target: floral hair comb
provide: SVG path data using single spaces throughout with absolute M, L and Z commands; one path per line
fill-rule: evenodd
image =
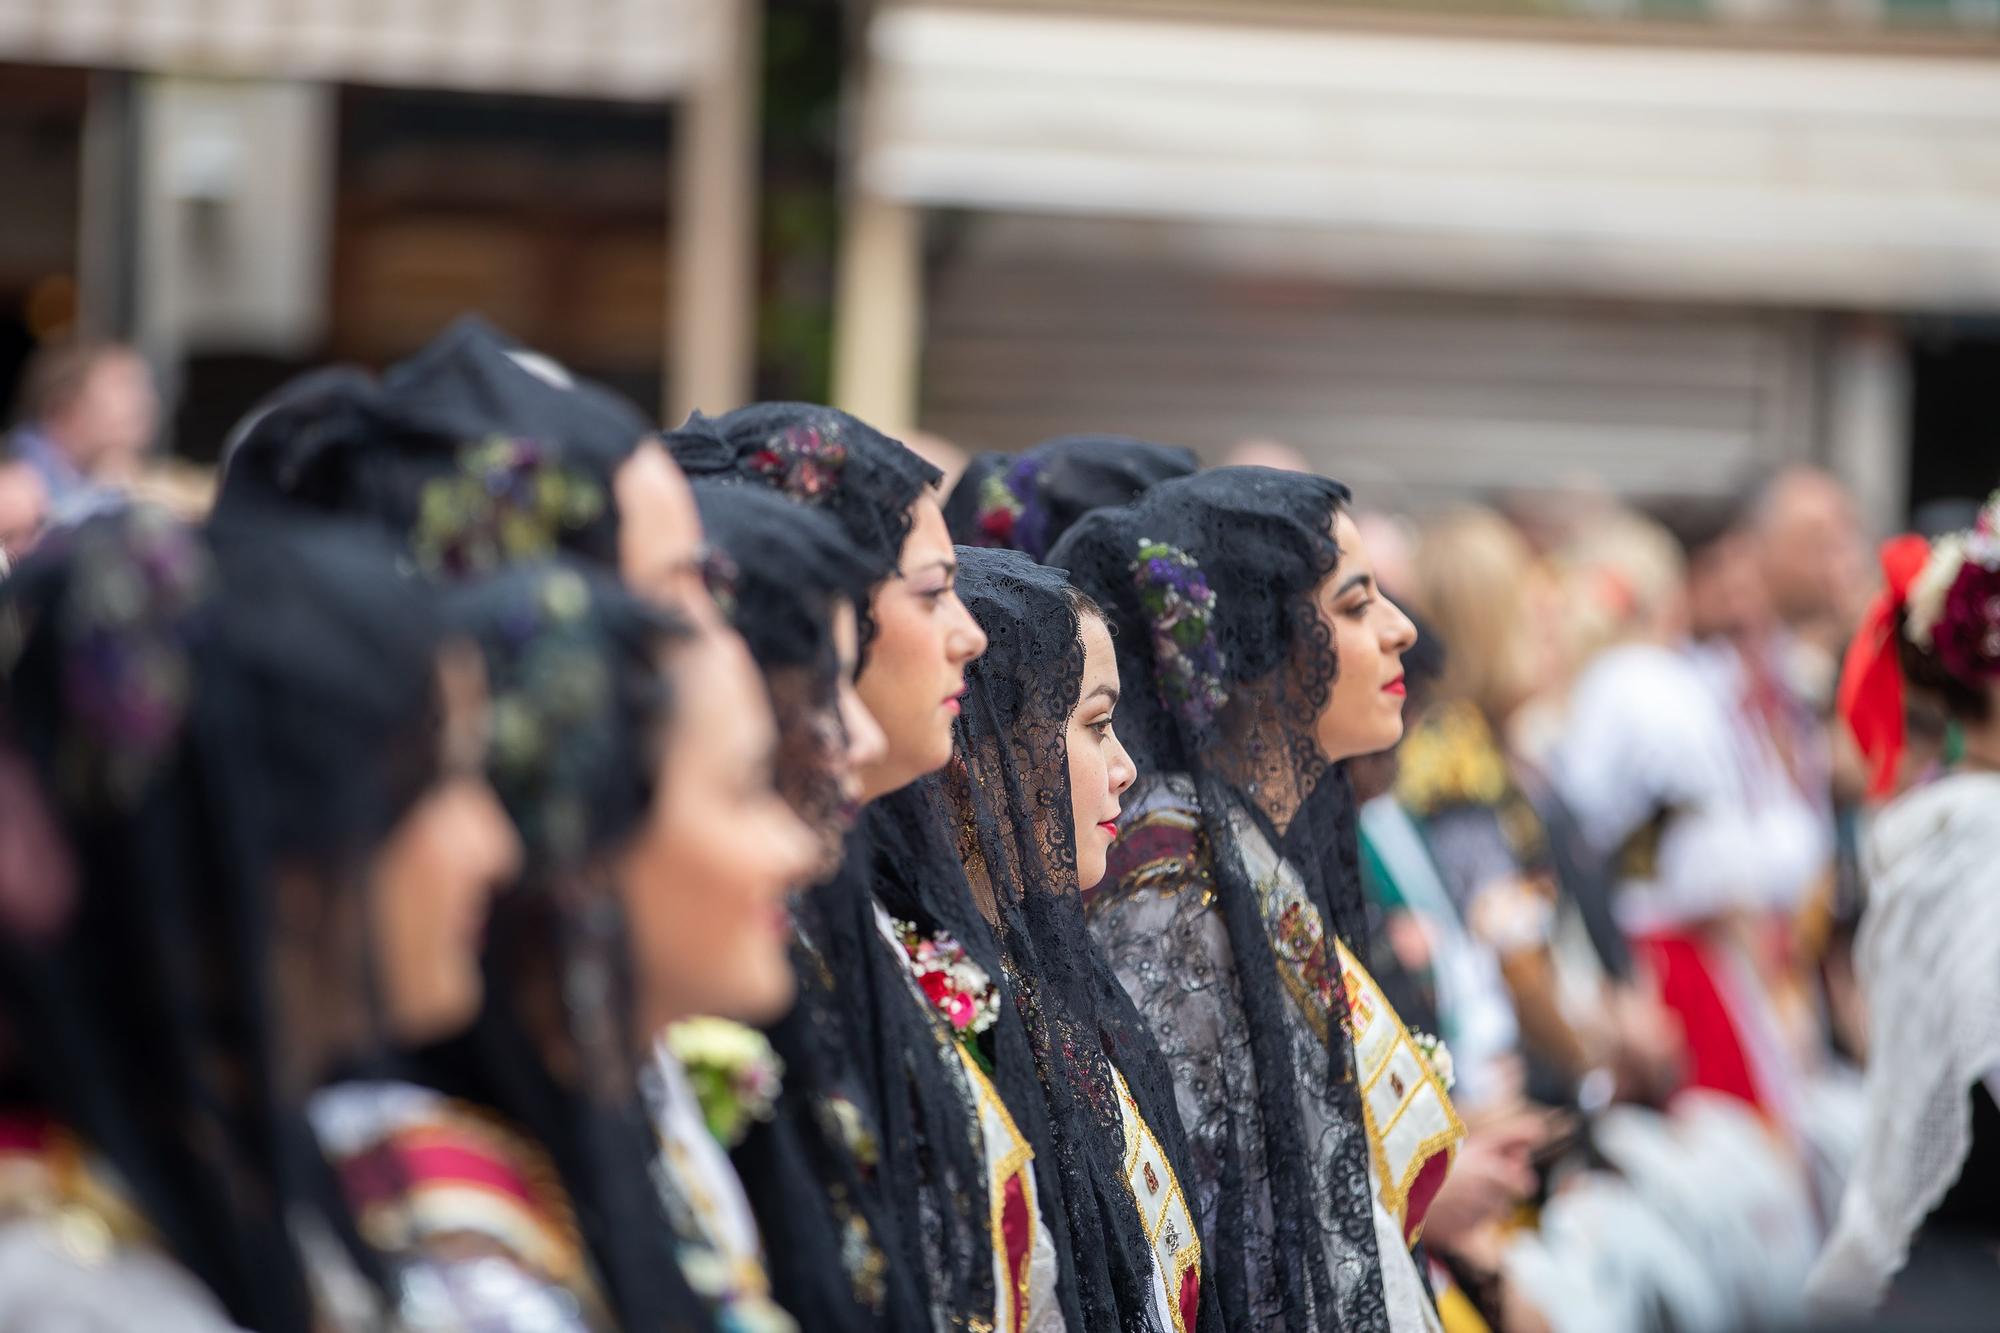
M 1025 507 L 1023 499 L 1008 485 L 1008 473 L 996 471 L 981 480 L 976 518 L 976 530 L 986 545 L 1010 546 L 1016 525 Z
M 1024 456 L 1005 469 L 989 474 L 980 485 L 976 527 L 986 544 L 1011 547 L 1036 555 L 1045 544 L 1042 540 L 1046 526 L 1046 515 L 1037 503 L 1039 478 L 1043 465 L 1040 459 Z
M 545 446 L 536 441 L 496 437 L 463 450 L 456 473 L 430 481 L 423 489 L 412 543 L 419 565 L 429 573 L 457 579 L 485 574 L 514 563 L 553 554 L 563 533 L 584 528 L 605 512 L 605 496 L 595 480 L 563 465 Z
M 849 456 L 844 442 L 839 437 L 839 424 L 830 420 L 823 425 L 793 425 L 769 438 L 761 447 L 747 455 L 747 466 L 793 500 L 810 501 L 835 488 Z
M 555 569 L 537 577 L 532 594 L 522 600 L 507 631 L 524 649 L 511 669 L 495 680 L 490 709 L 489 767 L 498 790 L 523 817 L 523 827 L 536 859 L 555 865 L 573 864 L 586 850 L 590 823 L 586 788 L 580 777 L 597 763 L 610 718 L 612 679 L 596 645 L 579 629 L 592 601 L 587 583 L 571 569 Z
M 1186 551 L 1166 543 L 1142 537 L 1131 567 L 1140 603 L 1150 627 L 1162 700 L 1187 726 L 1200 730 L 1210 725 L 1229 697 L 1223 678 L 1223 657 L 1214 637 L 1215 594 L 1197 560 Z
M 1939 538 L 1909 593 L 1906 628 L 1911 643 L 1934 652 L 1940 665 L 1955 678 L 1971 683 L 2000 675 L 2000 491 L 1988 498 L 1972 530 Z

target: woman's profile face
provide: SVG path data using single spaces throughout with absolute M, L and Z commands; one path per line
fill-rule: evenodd
M 862 770 L 863 799 L 874 800 L 946 765 L 953 752 L 953 726 L 965 688 L 964 669 L 985 650 L 987 637 L 955 593 L 956 557 L 940 508 L 925 495 L 914 503 L 912 528 L 904 544 L 897 572 L 878 587 L 870 607 L 877 630 L 855 688 L 886 738 L 882 757 Z
M 1106 623 L 1094 613 L 1080 616 L 1079 631 L 1084 649 L 1084 663 L 1079 700 L 1069 719 L 1066 740 L 1079 889 L 1093 889 L 1105 876 L 1108 849 L 1116 837 L 1122 797 L 1137 778 L 1136 766 L 1115 733 L 1112 720 L 1120 695 L 1120 681 L 1114 649 Z
M 1388 749 L 1402 737 L 1404 696 L 1402 654 L 1416 642 L 1416 630 L 1406 615 L 1379 590 L 1364 542 L 1351 518 L 1342 511 L 1335 517 L 1334 536 L 1340 551 L 1339 563 L 1313 592 L 1315 610 L 1331 635 L 1337 662 L 1337 671 L 1315 726 L 1315 739 L 1323 756 L 1329 763 Z
M 487 699 L 484 674 L 476 652 L 448 652 L 439 669 L 443 710 L 438 777 L 394 827 L 375 856 L 370 885 L 370 919 L 381 999 L 391 1032 L 400 1041 L 415 1044 L 448 1036 L 472 1022 L 484 995 L 480 958 L 490 896 L 519 872 L 521 850 L 518 836 L 483 771 Z
M 704 580 L 704 534 L 693 492 L 681 469 L 658 439 L 642 442 L 613 474 L 613 497 L 619 513 L 619 573 L 635 594 L 679 612 L 706 628 L 719 624 L 721 618 Z
M 749 654 L 734 635 L 705 631 L 696 642 L 676 652 L 670 668 L 677 700 L 660 761 L 660 782 L 647 820 L 616 869 L 642 986 L 642 1021 L 650 1031 L 682 1016 L 712 1015 L 760 1024 L 780 1017 L 792 999 L 794 980 L 788 953 L 790 937 L 789 895 L 807 882 L 818 861 L 818 842 L 778 790 L 773 769 L 779 740 L 768 698 Z

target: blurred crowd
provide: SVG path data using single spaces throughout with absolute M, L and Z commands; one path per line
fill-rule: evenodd
M 1880 1313 L 1898 1328 L 1983 1308 L 2000 1220 L 1983 1186 L 2000 1142 L 1988 1081 L 2000 1077 L 2000 939 L 1956 895 L 1994 887 L 1976 837 L 2000 812 L 1978 771 L 2000 656 L 2000 594 L 1961 591 L 2000 563 L 1994 515 L 1971 500 L 1880 560 L 1842 481 L 1799 462 L 1716 496 L 1638 504 L 1572 486 L 1397 514 L 1315 476 L 1285 444 L 1247 440 L 1216 470 L 1182 450 L 1101 435 L 967 457 L 943 440 L 894 441 L 831 409 L 767 403 L 657 433 L 630 407 L 474 323 L 381 377 L 331 369 L 287 387 L 238 427 L 202 547 L 249 620 L 152 630 L 139 649 L 87 618 L 79 667 L 65 616 L 169 620 L 180 591 L 135 511 L 200 526 L 216 486 L 149 460 L 159 403 L 143 360 L 115 343 L 53 347 L 32 366 L 0 466 L 0 550 L 9 560 L 0 797 L 48 804 L 49 829 L 0 817 L 0 922 L 11 979 L 0 1021 L 0 1160 L 50 1160 L 25 1124 L 62 1126 L 105 1159 L 122 1198 L 0 1186 L 0 1216 L 48 1221 L 52 1250 L 0 1246 L 1 1328 L 32 1266 L 147 1237 L 213 1298 L 190 1306 L 244 1327 L 288 1327 L 301 1271 L 315 1328 L 1392 1328 L 1397 1333 L 1718 1333 Z M 487 773 L 512 830 L 459 810 L 402 862 L 397 893 L 457 879 L 519 880 L 467 980 L 479 1018 L 398 1031 L 398 985 L 417 988 L 440 937 L 417 930 L 344 973 L 312 972 L 344 1034 L 302 1036 L 284 984 L 217 1017 L 199 964 L 107 994 L 90 975 L 157 950 L 274 949 L 344 924 L 336 893 L 302 909 L 278 875 L 267 920 L 257 869 L 389 859 L 405 825 L 361 816 L 388 790 Z M 205 749 L 244 744 L 223 803 L 270 784 L 271 845 L 218 904 L 190 884 L 234 853 L 211 809 L 116 795 L 211 772 Z M 454 741 L 451 659 L 387 652 L 370 618 L 412 580 L 444 590 L 426 615 L 471 629 L 491 716 Z M 768 716 L 764 778 L 712 765 L 660 789 L 622 777 L 634 716 L 727 753 L 719 717 Z M 334 799 L 373 747 L 395 751 L 384 673 L 444 663 L 431 722 L 459 751 Z M 764 988 L 716 894 L 754 879 L 790 898 L 787 981 Z M 112 707 L 148 766 L 96 770 L 86 799 L 66 745 Z M 396 539 L 380 565 L 293 550 L 317 522 L 358 519 Z M 606 621 L 550 615 L 559 581 L 505 589 L 575 561 Z M 440 1094 L 476 1104 L 539 1152 L 514 1155 L 435 1112 Z M 133 1042 L 187 986 L 205 993 L 158 1030 L 188 1044 L 132 1077 Z M 787 1091 L 750 1094 L 722 1048 L 781 1053 Z M 152 1079 L 185 1125 L 146 1128 L 113 1102 Z M 130 559 L 146 609 L 91 598 L 91 572 Z M 635 863 L 692 893 L 669 912 L 626 884 Z M 372 830 L 338 845 L 299 833 L 322 809 Z M 516 708 L 564 643 L 590 661 Z M 198 706 L 204 661 L 248 693 Z M 261 1066 L 290 1041 L 324 1055 L 309 1071 Z M 176 1191 L 212 1168 L 228 1183 L 180 1213 Z M 136 659 L 172 681 L 127 697 Z M 150 903 L 121 935 L 117 891 Z M 189 1060 L 230 1067 L 178 1086 Z M 639 1026 L 640 1058 L 606 1033 Z

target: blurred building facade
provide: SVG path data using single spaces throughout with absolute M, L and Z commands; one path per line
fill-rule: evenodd
M 1022 0 L 893 0 L 876 8 L 859 99 L 835 366 L 837 395 L 861 413 L 942 433 L 969 447 L 1018 447 L 1065 429 L 1121 429 L 1192 446 L 1213 459 L 1246 435 L 1284 439 L 1386 503 L 1420 505 L 1470 492 L 1595 478 L 1640 495 L 1728 490 L 1762 465 L 1818 459 L 1849 478 L 1883 526 L 1929 495 L 1993 485 L 2000 454 L 1987 425 L 2000 351 L 2000 8 L 1985 0 L 1500 0 L 1480 10 L 1276 0 L 1104 0 L 1057 6 Z
M 693 402 L 739 401 L 750 389 L 754 301 L 756 0 L 5 0 L 1 0 L 0 171 L 23 184 L 0 208 L 0 302 L 14 317 L 0 336 L 0 371 L 62 324 L 135 341 L 160 370 L 178 411 L 175 445 L 198 457 L 212 452 L 234 414 L 297 367 L 333 358 L 378 364 L 414 349 L 462 310 L 481 310 L 522 337 L 670 412 Z

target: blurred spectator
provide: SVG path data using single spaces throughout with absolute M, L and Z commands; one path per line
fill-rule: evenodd
M 1378 584 L 1393 597 L 1400 597 L 1413 580 L 1412 561 L 1415 538 L 1412 525 L 1402 516 L 1375 509 L 1363 509 L 1355 513 L 1354 520 L 1363 543 L 1369 552 Z
M 1763 979 L 1764 921 L 1796 909 L 1830 862 L 1831 838 L 1822 785 L 1816 802 L 1782 753 L 1769 718 L 1786 707 L 1755 663 L 1773 620 L 1753 541 L 1734 511 L 1707 504 L 1672 511 L 1685 561 L 1685 620 L 1697 643 L 1680 643 L 1678 599 L 1657 584 L 1667 548 L 1663 536 L 1634 529 L 1600 549 L 1595 565 L 1576 561 L 1571 577 L 1597 580 L 1615 601 L 1622 589 L 1632 596 L 1620 641 L 1598 655 L 1578 679 L 1553 764 L 1554 778 L 1593 847 L 1615 865 L 1617 917 L 1685 1028 L 1689 1051 L 1688 1083 L 1739 1098 L 1787 1125 L 1798 1115 L 1798 1064 Z
M 0 554 L 16 560 L 30 548 L 47 519 L 49 495 L 40 473 L 30 464 L 21 461 L 0 461 Z
M 1615 510 L 1585 527 L 1557 556 L 1566 641 L 1572 660 L 1585 666 L 1607 650 L 1625 642 L 1678 643 L 1689 635 L 1689 606 L 1684 563 L 1674 539 L 1658 524 L 1625 510 Z
M 74 342 L 46 346 L 31 360 L 23 380 L 20 423 L 10 439 L 13 457 L 35 469 L 47 493 L 49 523 L 66 525 L 102 508 L 137 477 L 144 454 L 155 436 L 160 405 L 150 369 L 135 350 L 119 343 Z
M 1764 485 L 1754 504 L 1751 527 L 1775 617 L 1791 638 L 1784 660 L 1793 689 L 1823 707 L 1831 699 L 1835 666 L 1873 584 L 1859 516 L 1850 491 L 1830 473 L 1800 464 L 1782 470 Z
M 1391 998 L 1410 1024 L 1439 1033 L 1453 1052 L 1455 1105 L 1467 1115 L 1490 1106 L 1510 1107 L 1520 1098 L 1519 1029 L 1493 950 L 1470 936 L 1417 826 L 1394 793 L 1400 771 L 1400 746 L 1349 762 L 1350 775 L 1360 809 L 1359 845 L 1363 884 L 1380 937 L 1371 944 L 1377 979 L 1400 975 L 1409 983 Z M 1447 648 L 1433 627 L 1418 620 L 1419 642 L 1404 655 L 1406 736 L 1421 726 L 1447 659 Z
M 1454 648 L 1436 702 L 1405 740 L 1399 797 L 1419 825 L 1469 930 L 1497 954 L 1525 1036 L 1533 1087 L 1545 1100 L 1601 1103 L 1619 1083 L 1633 1096 L 1650 1097 L 1672 1065 L 1672 1035 L 1645 992 L 1632 987 L 1630 954 L 1610 911 L 1608 867 L 1576 830 L 1575 822 L 1540 769 L 1526 758 L 1519 737 L 1555 711 L 1541 706 L 1561 695 L 1571 672 L 1563 647 L 1561 587 L 1513 525 L 1489 509 L 1460 509 L 1426 524 L 1415 558 L 1410 599 Z M 1558 952 L 1558 938 L 1574 939 L 1582 948 Z
M 944 474 L 934 490 L 939 497 L 950 495 L 958 479 L 966 470 L 971 457 L 964 449 L 945 437 L 925 431 L 912 430 L 904 437 L 903 444 Z
M 1314 470 L 1305 454 L 1295 446 L 1281 441 L 1262 438 L 1253 438 L 1240 441 L 1230 448 L 1223 460 L 1225 466 L 1259 466 L 1283 471 L 1310 472 Z

